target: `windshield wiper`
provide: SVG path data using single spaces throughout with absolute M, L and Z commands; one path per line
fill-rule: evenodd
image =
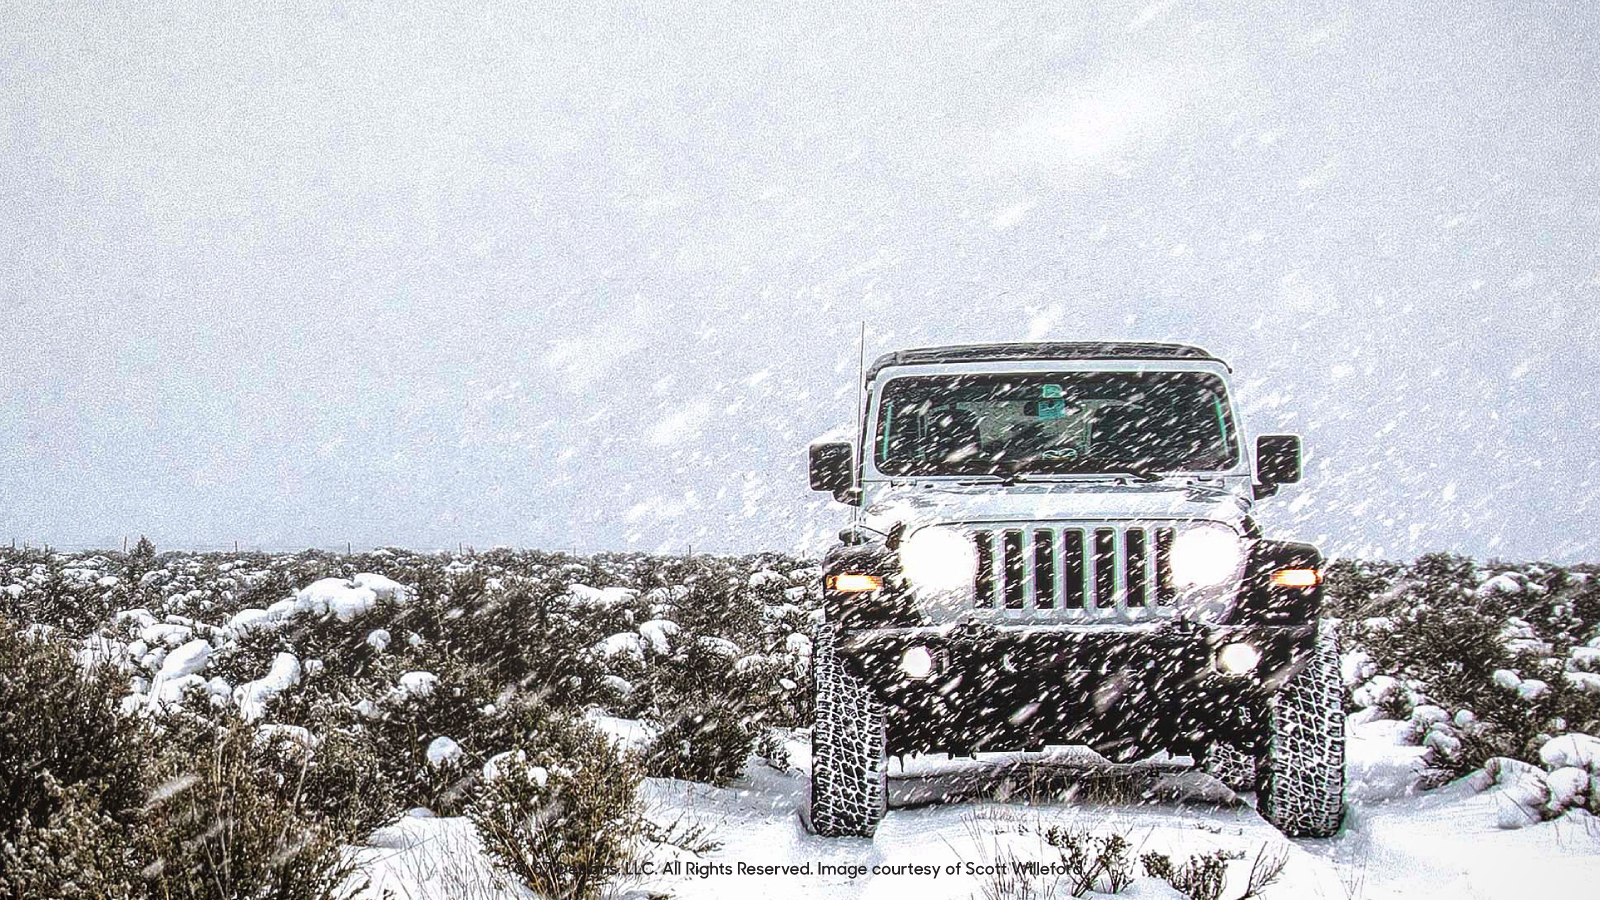
M 1031 470 L 1019 468 L 1009 469 L 1005 475 L 1012 481 L 1040 481 L 1062 476 L 1110 476 L 1133 479 L 1142 482 L 1151 482 L 1160 481 L 1164 476 L 1154 469 L 1136 464 L 1117 464 L 1110 468 L 1104 469 L 1059 469 Z
M 1162 480 L 1165 476 L 1154 470 L 1136 465 L 1125 465 L 1103 470 L 1058 470 L 1050 471 L 1010 470 L 994 473 L 970 473 L 957 476 L 956 484 L 995 484 L 1006 486 L 1024 482 L 1039 483 L 1062 477 L 1107 476 L 1134 480 L 1148 483 Z
M 1162 480 L 1163 476 L 1157 471 L 1145 467 L 1129 465 L 1106 471 L 1102 474 L 1116 475 L 1130 477 L 1139 482 L 1154 482 Z

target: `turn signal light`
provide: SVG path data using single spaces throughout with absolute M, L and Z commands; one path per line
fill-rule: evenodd
M 845 573 L 831 576 L 828 581 L 829 588 L 839 592 L 850 593 L 878 591 L 882 588 L 882 578 L 878 576 L 854 573 Z
M 1294 568 L 1278 570 L 1272 577 L 1271 581 L 1274 586 L 1297 588 L 1307 588 L 1314 587 L 1320 584 L 1322 579 L 1321 573 L 1313 568 Z

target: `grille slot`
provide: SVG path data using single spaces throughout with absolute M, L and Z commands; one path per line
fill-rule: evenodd
M 1085 544 L 1084 533 L 1081 529 L 1071 528 L 1063 531 L 1063 607 L 1071 609 L 1083 609 L 1085 605 Z
M 1118 601 L 1116 563 L 1116 530 L 1108 528 L 1101 528 L 1095 530 L 1094 541 L 1094 578 L 1096 606 L 1102 608 L 1116 606 Z
M 1156 563 L 1157 603 L 1162 606 L 1169 606 L 1174 603 L 1176 591 L 1171 572 L 1171 551 L 1175 533 L 1173 527 L 1156 528 Z
M 1025 602 L 1025 586 L 1026 576 L 1024 566 L 1022 531 L 1009 530 L 1004 533 L 1003 543 L 1004 583 L 1005 605 L 1007 609 L 1023 609 Z
M 975 588 L 975 605 L 979 608 L 988 608 L 994 606 L 995 592 L 995 575 L 993 571 L 993 561 L 992 532 L 980 531 L 973 535 L 976 546 L 978 563 Z
M 1173 528 L 1127 524 L 1085 526 L 1062 524 L 1026 528 L 979 528 L 969 532 L 977 552 L 978 572 L 975 580 L 974 605 L 1007 618 L 1094 621 L 1170 615 L 1176 597 L 1169 572 Z
M 1129 606 L 1145 607 L 1148 602 L 1147 589 L 1148 585 L 1145 530 L 1135 528 L 1123 532 L 1124 546 L 1125 574 L 1124 578 L 1126 602 Z
M 1056 581 L 1055 574 L 1055 536 L 1050 530 L 1035 530 L 1033 534 L 1034 558 L 1034 600 L 1036 608 L 1049 609 L 1055 606 Z

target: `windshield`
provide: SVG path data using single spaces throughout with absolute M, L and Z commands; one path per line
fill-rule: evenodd
M 877 468 L 886 475 L 926 475 L 1127 473 L 1213 471 L 1234 467 L 1238 454 L 1225 387 L 1219 376 L 1198 372 L 1067 372 L 922 376 L 893 378 L 883 389 L 879 403 L 874 451 Z

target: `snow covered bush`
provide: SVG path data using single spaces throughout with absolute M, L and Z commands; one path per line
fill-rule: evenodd
M 76 639 L 91 633 L 110 616 L 128 590 L 127 582 L 116 574 L 121 568 L 103 555 L 75 557 L 60 553 L 35 550 L 7 551 L 0 557 L 11 582 L 0 593 L 0 616 L 29 625 L 44 625 Z
M 119 700 L 124 690 L 113 672 L 101 667 L 83 669 L 61 645 L 28 636 L 11 623 L 0 618 L 0 843 L 11 844 L 21 830 L 29 833 L 30 847 L 48 846 L 52 831 L 84 825 L 108 834 L 132 822 L 132 812 L 142 805 L 147 741 L 141 723 L 120 713 Z M 69 802 L 75 809 L 63 813 Z
M 1503 757 L 1488 759 L 1481 774 L 1476 776 L 1478 789 L 1493 788 L 1497 794 L 1498 825 L 1503 828 L 1518 828 L 1567 815 L 1600 815 L 1600 738 L 1579 734 L 1569 734 L 1546 741 L 1538 750 L 1538 765 Z
M 1367 563 L 1334 563 L 1328 577 L 1330 611 L 1346 616 L 1342 628 L 1351 649 L 1366 659 L 1349 681 L 1354 707 L 1376 709 L 1381 716 L 1411 721 L 1413 738 L 1426 748 L 1431 782 L 1439 783 L 1474 771 L 1496 756 L 1536 762 L 1539 746 L 1557 734 L 1600 731 L 1600 681 L 1582 670 L 1588 655 L 1575 641 L 1592 639 L 1591 576 L 1555 566 L 1494 564 L 1486 576 L 1472 560 L 1449 554 L 1429 554 L 1407 566 Z
M 653 737 L 646 751 L 646 768 L 651 776 L 675 778 L 723 786 L 741 775 L 756 743 L 756 734 L 737 711 L 713 704 L 684 710 Z
M 374 829 L 396 818 L 403 810 L 401 794 L 391 772 L 382 765 L 382 748 L 374 735 L 362 727 L 329 725 L 316 732 L 315 746 L 301 769 L 295 772 L 292 755 L 280 755 L 275 758 L 289 764 L 276 766 L 283 779 L 297 778 L 301 809 L 309 819 L 349 842 L 358 842 Z
M 641 774 L 634 759 L 592 726 L 579 719 L 553 720 L 524 747 L 499 755 L 486 773 L 486 784 L 467 811 L 484 845 L 496 864 L 543 897 L 553 900 L 586 900 L 597 895 L 633 852 L 642 826 L 637 792 Z
M 365 554 L 159 553 L 146 543 L 128 553 L 0 551 L 0 605 L 71 659 L 96 667 L 118 727 L 145 725 L 157 749 L 209 755 L 204 729 L 250 727 L 266 738 L 252 757 L 263 788 L 274 793 L 293 785 L 295 814 L 320 832 L 352 839 L 411 805 L 450 815 L 472 802 L 486 761 L 527 742 L 551 720 L 595 709 L 652 719 L 664 737 L 656 746 L 658 771 L 723 782 L 743 770 L 753 737 L 809 720 L 809 614 L 816 607 L 820 575 L 815 565 L 781 555 L 667 557 L 635 553 L 582 556 L 526 550 L 431 555 L 388 549 Z M 132 796 L 102 808 L 81 800 L 65 825 L 57 801 L 31 820 L 34 853 L 63 828 L 89 828 L 101 814 L 143 805 L 137 782 Z M 105 763 L 80 751 L 76 737 L 63 738 L 63 766 Z M 25 718 L 84 727 L 76 718 L 42 710 Z M 62 768 L 57 798 L 75 797 L 75 774 Z M 145 745 L 134 758 L 157 755 Z
M 128 849 L 128 827 L 110 814 L 91 785 L 83 782 L 66 788 L 47 772 L 42 779 L 53 808 L 43 824 L 24 819 L 11 828 L 0 845 L 0 899 L 19 900 L 49 897 L 67 900 L 126 900 L 138 896 L 135 857 Z
M 338 835 L 312 821 L 299 806 L 303 785 L 296 781 L 278 781 L 263 764 L 263 752 L 274 752 L 270 742 L 263 745 L 255 728 L 236 720 L 218 729 L 201 724 L 174 740 L 157 764 L 155 784 L 134 839 L 149 895 L 164 898 L 248 897 L 263 900 L 335 900 L 353 895 L 355 886 L 348 883 L 354 867 L 344 856 Z

